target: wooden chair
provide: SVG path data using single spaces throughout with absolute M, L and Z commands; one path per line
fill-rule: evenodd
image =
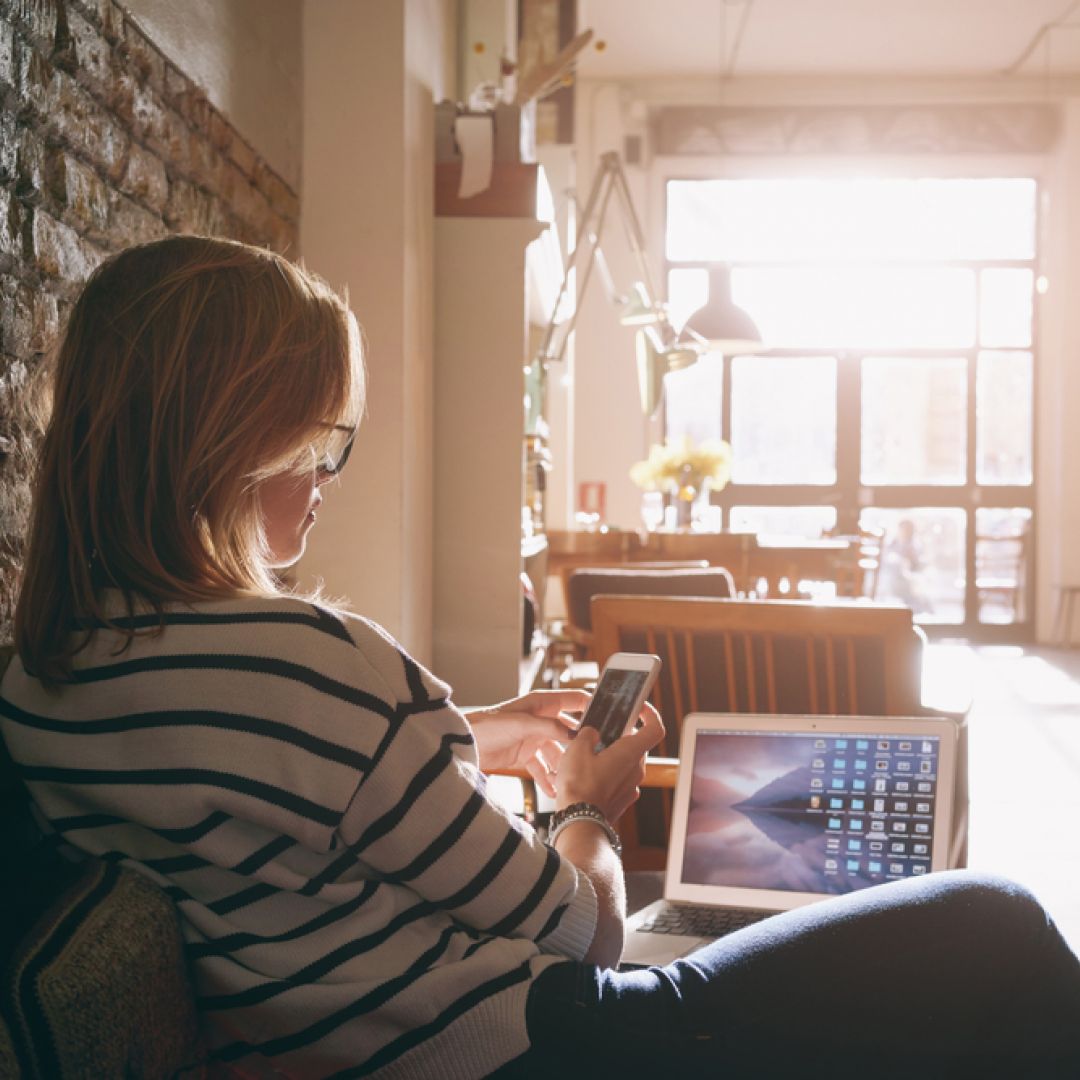
M 563 600 L 568 622 L 573 620 L 573 614 L 570 610 L 570 582 L 575 574 L 600 570 L 625 569 L 640 571 L 655 571 L 685 569 L 702 569 L 710 567 L 706 559 L 689 559 L 623 560 L 596 559 L 584 561 L 564 562 L 560 568 Z M 583 620 L 578 619 L 579 626 Z
M 836 562 L 837 597 L 862 597 L 868 599 L 875 599 L 884 538 L 884 529 L 860 528 L 859 532 L 851 538 L 853 547 Z
M 910 716 L 922 715 L 921 692 L 923 639 L 908 608 L 848 603 L 598 596 L 591 601 L 595 652 L 600 663 L 616 650 L 657 653 L 665 663 L 652 700 L 664 716 L 668 731 L 664 751 L 676 755 L 682 717 L 694 711 L 785 713 L 832 715 Z M 670 791 L 644 791 L 638 814 L 629 814 L 621 824 L 627 869 L 661 869 L 664 863 L 669 823 Z M 645 788 L 673 788 L 678 763 L 672 757 L 649 767 Z
M 565 576 L 567 615 L 565 632 L 578 649 L 580 658 L 593 659 L 592 643 L 591 600 L 596 594 L 725 597 L 735 596 L 734 580 L 726 569 L 709 566 L 705 561 L 689 561 L 613 567 L 572 568 Z
M 649 534 L 646 541 L 646 549 L 652 559 L 697 559 L 706 560 L 710 566 L 725 567 L 733 576 L 737 592 L 744 592 L 752 588 L 754 583 L 751 573 L 751 562 L 758 548 L 757 540 L 754 534 L 725 532 L 715 533 L 668 533 L 659 532 Z
M 1022 622 L 1026 620 L 1027 580 L 1027 529 L 1026 522 L 1021 531 L 1012 535 L 978 534 L 975 540 L 975 584 L 980 608 L 999 608 L 1002 614 L 990 619 L 980 610 L 981 621 L 1010 622 Z

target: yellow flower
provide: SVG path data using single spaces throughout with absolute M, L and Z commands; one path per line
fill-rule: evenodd
M 731 447 L 724 440 L 706 440 L 695 446 L 686 435 L 678 439 L 670 439 L 662 444 L 653 444 L 646 459 L 635 464 L 630 470 L 630 477 L 637 486 L 650 491 L 660 490 L 674 493 L 692 489 L 699 493 L 707 482 L 714 490 L 720 490 L 729 482 L 731 473 Z

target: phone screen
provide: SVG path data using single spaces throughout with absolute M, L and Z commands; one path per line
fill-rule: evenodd
M 607 746 L 620 738 L 625 730 L 636 700 L 648 677 L 648 671 L 613 668 L 607 668 L 603 673 L 582 721 L 582 725 L 596 728 L 600 734 L 600 745 Z

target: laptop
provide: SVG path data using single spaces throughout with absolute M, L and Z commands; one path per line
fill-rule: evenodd
M 665 964 L 724 934 L 772 914 L 881 883 L 919 876 L 949 867 L 958 727 L 948 718 L 835 717 L 741 714 L 690 714 L 683 723 L 663 898 L 628 918 L 623 967 Z

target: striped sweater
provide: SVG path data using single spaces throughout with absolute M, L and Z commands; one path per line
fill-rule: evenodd
M 125 651 L 113 632 L 98 628 L 77 657 L 73 681 L 49 691 L 13 661 L 0 688 L 0 722 L 5 740 L 43 818 L 69 846 L 133 867 L 159 883 L 179 907 L 207 1032 L 217 1058 L 264 1076 L 474 1077 L 485 1074 L 526 1050 L 525 1001 L 531 979 L 558 958 L 582 958 L 594 933 L 597 903 L 589 881 L 523 824 L 487 799 L 470 726 L 448 699 L 449 689 L 409 657 L 384 631 L 367 621 L 291 599 L 244 599 L 171 608 L 162 633 L 140 633 Z M 157 626 L 154 615 L 135 615 L 138 628 Z

